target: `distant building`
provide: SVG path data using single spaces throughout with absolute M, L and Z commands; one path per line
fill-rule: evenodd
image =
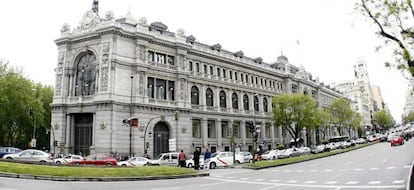
M 404 117 L 411 113 L 412 112 L 414 112 L 414 80 L 410 80 L 407 91 L 406 90 L 405 103 L 403 117 Z
M 336 82 L 331 84 L 348 98 L 351 100 L 351 105 L 352 109 L 360 114 L 363 118 L 362 125 L 366 127 L 369 130 L 373 129 L 374 125 L 372 120 L 375 113 L 381 110 L 383 110 L 385 105 L 383 100 L 379 86 L 375 86 L 370 84 L 369 76 L 367 67 L 366 63 L 363 59 L 359 59 L 354 66 L 354 79 L 345 81 Z
M 303 69 L 290 64 L 285 56 L 280 56 L 277 62 L 271 64 L 263 62 L 261 58 L 246 57 L 242 51 L 233 52 L 222 48 L 220 44 L 209 45 L 198 42 L 194 36 L 185 34 L 184 30 L 180 29 L 175 33 L 169 31 L 167 26 L 160 22 L 147 23 L 145 17 L 137 20 L 129 14 L 115 18 L 112 12 L 107 12 L 103 18 L 97 16 L 98 7 L 91 11 L 86 11 L 79 25 L 72 30 L 68 24 L 63 25 L 60 38 L 55 41 L 58 48 L 55 89 L 52 107 L 52 122 L 55 138 L 58 142 L 63 153 L 105 153 L 126 155 L 131 154 L 142 155 L 147 148 L 149 155 L 154 156 L 162 152 L 174 151 L 182 149 L 189 153 L 196 147 L 209 148 L 213 151 L 230 149 L 230 141 L 231 131 L 235 131 L 235 141 L 240 150 L 252 150 L 252 135 L 249 131 L 249 126 L 255 122 L 261 129 L 259 140 L 260 146 L 265 149 L 275 148 L 277 144 L 289 142 L 290 138 L 287 133 L 271 121 L 272 107 L 272 98 L 281 93 L 301 93 L 308 94 L 315 98 L 321 107 L 326 107 L 335 99 L 343 97 L 340 93 L 320 83 Z M 122 121 L 128 118 L 138 118 L 137 128 L 126 127 Z

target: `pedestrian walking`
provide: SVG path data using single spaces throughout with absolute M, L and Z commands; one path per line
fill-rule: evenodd
M 186 161 L 187 157 L 183 150 L 181 150 L 181 152 L 179 153 L 179 157 L 178 159 L 180 168 L 181 167 L 186 167 Z
M 195 150 L 193 155 L 194 165 L 194 169 L 197 170 L 199 169 L 199 164 L 200 152 L 198 148 L 195 149 L 197 150 Z
M 207 147 L 204 155 L 204 160 L 206 160 L 210 158 L 211 158 L 211 153 Z

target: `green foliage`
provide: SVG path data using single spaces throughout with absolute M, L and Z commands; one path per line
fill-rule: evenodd
M 48 176 L 54 176 L 77 177 L 131 177 L 136 176 L 140 177 L 149 176 L 156 176 L 177 175 L 194 174 L 198 172 L 196 170 L 184 168 L 163 166 L 151 167 L 137 167 L 131 168 L 109 167 L 79 167 L 59 166 L 61 167 L 29 164 L 10 163 L 6 162 L 0 162 L 0 171 L 4 172 L 20 174 L 43 175 Z
M 52 102 L 53 94 L 53 89 L 50 87 L 46 87 L 39 84 L 35 84 L 23 76 L 22 72 L 13 68 L 9 68 L 8 64 L 0 63 L 0 107 L 3 109 L 0 109 L 0 146 L 14 146 L 22 148 L 27 148 L 31 138 L 33 137 L 34 121 L 36 121 L 36 137 L 38 140 L 38 147 L 42 146 L 47 147 L 49 138 L 46 134 L 46 129 L 50 129 L 50 103 Z M 33 108 L 34 112 L 33 118 L 28 113 L 29 108 Z
M 403 118 L 403 122 L 405 123 L 414 122 L 414 112 L 410 112 L 408 115 Z
M 316 107 L 316 102 L 313 98 L 308 95 L 298 94 L 281 94 L 273 98 L 273 116 L 272 118 L 278 126 L 285 128 L 289 133 L 296 143 L 296 139 L 300 138 L 301 131 L 305 128 L 313 128 L 316 126 L 320 125 L 320 119 L 319 119 Z
M 332 102 L 329 108 L 330 114 L 332 118 L 332 124 L 336 125 L 337 128 L 340 135 L 343 135 L 344 131 L 344 129 L 350 127 L 350 123 L 352 122 L 353 112 L 350 106 L 350 102 L 347 99 L 341 98 Z
M 285 145 L 281 144 L 280 143 L 277 147 L 278 150 L 282 150 L 286 148 Z
M 376 123 L 384 128 L 388 128 L 391 127 L 393 121 L 391 115 L 387 112 L 385 110 L 381 110 L 381 111 L 375 113 L 373 118 Z
M 322 141 L 323 146 L 324 145 L 328 144 L 328 139 L 327 141 L 326 139 Z

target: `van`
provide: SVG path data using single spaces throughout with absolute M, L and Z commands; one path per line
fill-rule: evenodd
M 168 153 L 162 153 L 160 154 L 152 160 L 150 160 L 150 165 L 162 165 L 177 166 L 178 164 L 178 157 L 179 153 L 177 152 L 172 152 Z

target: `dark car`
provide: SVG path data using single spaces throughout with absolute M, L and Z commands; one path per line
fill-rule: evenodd
M 9 154 L 13 154 L 21 152 L 21 149 L 12 147 L 0 147 L 0 158 L 1 158 L 5 155 Z
M 106 155 L 102 154 L 92 154 L 80 160 L 75 160 L 70 162 L 69 164 L 73 164 L 77 165 L 81 164 L 90 165 L 100 165 L 113 166 L 117 166 L 117 160 Z

